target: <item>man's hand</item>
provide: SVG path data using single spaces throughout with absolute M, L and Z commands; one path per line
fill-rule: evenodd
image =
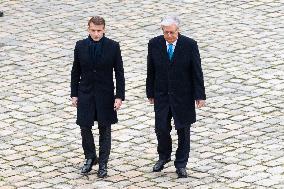
M 148 98 L 148 100 L 150 104 L 154 104 L 154 98 Z
M 114 104 L 114 109 L 116 112 L 119 108 L 120 110 L 120 108 L 122 104 L 122 100 L 120 98 L 116 98 Z
M 71 98 L 72 104 L 73 107 L 77 107 L 78 97 L 73 97 Z
M 196 100 L 197 109 L 198 108 L 200 108 L 205 106 L 205 100 Z

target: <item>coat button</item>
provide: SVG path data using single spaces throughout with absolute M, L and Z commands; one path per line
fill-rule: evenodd
M 96 71 L 97 70 L 93 70 L 94 74 Z

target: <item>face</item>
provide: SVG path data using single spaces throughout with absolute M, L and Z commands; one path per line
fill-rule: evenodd
M 104 25 L 95 25 L 95 24 L 91 22 L 88 28 L 88 31 L 91 37 L 94 41 L 98 41 L 102 38 L 104 33 L 105 33 L 105 29 Z
M 162 26 L 162 28 L 164 35 L 165 40 L 169 43 L 172 43 L 177 40 L 178 36 L 178 27 L 174 24 L 172 24 L 168 26 Z

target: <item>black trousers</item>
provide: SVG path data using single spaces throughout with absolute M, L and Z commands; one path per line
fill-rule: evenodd
M 172 140 L 170 132 L 171 132 L 172 128 L 171 124 L 172 114 L 171 110 L 169 107 L 169 112 L 167 117 L 163 118 L 160 119 L 162 120 L 157 120 L 158 123 L 155 124 L 155 130 L 158 142 L 158 145 L 157 150 L 159 155 L 159 159 L 165 160 L 171 158 L 172 146 Z M 176 168 L 185 168 L 187 164 L 189 156 L 190 148 L 190 125 L 186 125 L 181 127 L 183 128 L 177 129 L 178 141 L 178 147 L 176 151 L 174 164 Z
M 98 123 L 99 135 L 99 164 L 107 164 L 108 161 L 111 148 L 111 124 L 104 124 Z M 80 126 L 82 139 L 82 145 L 84 152 L 85 158 L 88 159 L 92 159 L 96 157 L 97 157 L 93 134 L 92 131 L 92 126 Z

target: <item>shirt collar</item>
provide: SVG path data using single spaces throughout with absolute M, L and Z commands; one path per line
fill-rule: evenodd
M 170 44 L 173 44 L 175 47 L 177 42 L 178 38 L 177 40 Z M 166 40 L 166 42 L 167 47 L 170 43 L 169 44 Z

